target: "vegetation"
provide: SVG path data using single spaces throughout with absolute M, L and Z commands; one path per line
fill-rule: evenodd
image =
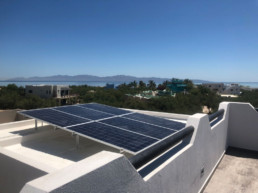
M 85 85 L 81 86 L 72 86 L 72 90 L 73 94 L 79 94 L 81 102 L 87 103 L 91 102 L 95 102 L 109 105 L 119 107 L 137 109 L 159 111 L 178 113 L 182 113 L 191 114 L 202 111 L 202 106 L 207 106 L 210 108 L 214 109 L 218 108 L 218 105 L 221 100 L 221 98 L 213 92 L 203 87 L 194 88 L 193 83 L 189 80 L 185 80 L 184 82 L 187 86 L 187 93 L 179 93 L 174 97 L 168 95 L 155 98 L 147 99 L 142 99 L 127 95 L 134 95 L 139 93 L 145 90 L 161 90 L 165 89 L 167 84 L 169 84 L 169 81 L 165 81 L 163 84 L 159 84 L 157 88 L 155 82 L 149 81 L 147 85 L 141 81 L 138 83 L 134 81 L 128 84 L 123 84 L 119 85 L 117 89 L 108 89 L 97 87 L 90 87 Z
M 248 102 L 252 104 L 253 106 L 257 108 L 258 106 L 258 91 L 257 89 L 255 90 L 251 90 L 253 91 L 247 90 L 242 90 L 242 93 L 239 98 L 223 98 L 223 101 L 241 102 Z
M 204 87 L 200 86 L 194 86 L 191 80 L 186 79 L 183 83 L 187 85 L 186 92 L 176 94 L 175 96 L 166 95 L 149 99 L 141 99 L 132 96 L 146 90 L 164 90 L 170 81 L 166 81 L 161 84 L 156 85 L 154 81 L 149 81 L 147 84 L 142 81 L 138 82 L 134 81 L 128 84 L 125 83 L 118 86 L 117 89 L 108 89 L 101 87 L 94 87 L 85 85 L 75 86 L 71 86 L 72 90 L 72 94 L 77 94 L 81 103 L 95 102 L 123 108 L 127 108 L 147 110 L 168 112 L 190 114 L 196 113 L 202 111 L 202 106 L 206 106 L 216 111 L 220 102 L 224 101 L 245 102 L 250 102 L 253 106 L 258 107 L 258 90 L 248 91 L 242 90 L 242 94 L 237 98 L 224 98 Z M 0 87 L 0 109 L 29 109 L 45 107 L 56 106 L 57 104 L 54 99 L 43 99 L 33 95 L 25 95 L 25 89 L 12 84 L 5 87 Z
M 18 87 L 14 84 L 9 84 L 9 85 L 5 87 L 1 87 L 0 94 L 0 109 L 30 109 L 42 107 L 48 107 L 55 106 L 56 104 L 55 100 L 51 99 L 41 99 L 40 97 L 33 95 L 27 95 L 25 97 L 25 89 L 22 87 Z

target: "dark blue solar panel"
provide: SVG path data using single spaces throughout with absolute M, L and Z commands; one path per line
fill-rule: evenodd
M 128 113 L 130 113 L 130 111 L 128 111 L 120 109 L 117 108 L 104 105 L 95 103 L 90 103 L 88 104 L 84 104 L 79 106 L 85 107 L 99 111 L 112 114 L 115 115 L 120 115 Z
M 131 131 L 139 133 L 156 138 L 161 139 L 175 132 L 175 131 L 160 127 L 144 123 L 119 117 L 117 117 L 115 118 L 109 119 L 101 121 L 102 122 L 110 125 L 115 126 Z
M 185 127 L 185 124 L 183 123 L 174 121 L 161 118 L 151 116 L 137 113 L 132 114 L 123 116 L 132 119 L 137 120 L 148 123 L 164 127 L 175 130 L 179 130 Z
M 110 117 L 114 116 L 109 114 L 103 113 L 89 109 L 84 108 L 79 106 L 64 106 L 62 107 L 53 108 L 55 109 L 64 112 L 68 113 L 82 117 L 87 118 L 93 120 L 103 119 L 104 118 Z
M 61 127 L 66 127 L 70 130 L 96 139 L 134 152 L 137 152 L 166 137 L 185 127 L 186 124 L 137 113 L 126 115 L 125 114 L 132 112 L 124 110 L 104 105 L 94 103 L 88 104 L 57 107 L 53 108 L 24 111 L 20 112 L 23 114 L 49 123 Z M 97 122 L 91 123 L 88 123 L 93 120 Z M 115 115 L 120 115 L 123 117 L 118 117 Z M 100 121 L 101 119 L 105 120 Z
M 71 130 L 84 135 L 97 139 L 110 144 L 129 150 L 133 152 L 137 152 L 143 149 L 156 142 L 157 142 L 157 140 L 134 133 L 126 131 L 110 126 L 104 124 L 98 123 L 94 122 L 96 123 L 92 123 L 75 126 L 68 128 Z
M 25 115 L 31 116 L 31 117 L 42 120 L 55 125 L 62 127 L 64 127 L 77 124 L 88 122 L 90 121 L 89 119 L 81 118 L 71 115 L 70 115 L 60 112 L 50 109 L 38 109 L 40 110 L 35 110 L 20 112 L 23 113 Z

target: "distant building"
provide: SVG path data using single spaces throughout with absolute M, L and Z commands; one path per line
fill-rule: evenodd
M 220 94 L 233 95 L 239 95 L 241 93 L 240 90 L 240 86 L 237 84 L 232 84 L 226 85 L 223 83 L 203 83 L 202 85 L 205 87 L 210 89 L 211 90 Z
M 143 91 L 140 93 L 135 95 L 127 94 L 127 96 L 130 96 L 142 99 L 149 99 L 158 97 L 158 91 L 146 90 L 148 91 Z
M 61 85 L 26 85 L 26 86 L 25 90 L 26 94 L 33 94 L 38 96 L 42 98 L 61 98 L 68 97 L 70 93 L 69 94 L 70 90 L 69 86 Z
M 115 88 L 114 84 L 111 84 L 107 83 L 105 87 L 107 89 L 114 89 Z
M 168 84 L 167 87 L 168 88 L 173 92 L 171 93 L 177 93 L 185 91 L 186 87 L 186 84 L 183 84 L 183 80 L 177 79 L 172 79 L 172 80 L 171 84 Z
M 28 95 L 31 94 L 36 95 L 42 98 L 55 98 L 59 104 L 59 105 L 72 104 L 77 101 L 76 100 L 77 95 L 70 95 L 70 90 L 69 86 L 63 85 L 26 85 L 25 89 L 25 93 Z M 71 100 L 73 97 L 75 100 Z
M 160 96 L 174 96 L 172 92 L 173 91 L 161 90 L 159 91 L 158 91 L 157 95 Z
M 227 86 L 226 87 L 222 94 L 239 95 L 241 93 L 240 90 L 240 86 L 237 84 L 229 84 L 231 85 Z
M 203 83 L 202 85 L 207 88 L 208 88 L 213 91 L 215 92 L 222 93 L 224 91 L 225 87 L 224 83 Z

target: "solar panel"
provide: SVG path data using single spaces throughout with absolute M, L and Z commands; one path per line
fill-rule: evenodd
M 123 118 L 119 117 L 115 117 L 117 118 L 109 119 L 108 119 L 101 121 L 103 123 L 125 129 L 126 130 L 127 130 L 139 133 L 144 135 L 153 137 L 154 138 L 161 139 L 175 132 L 175 131 L 160 127 L 153 125 L 148 124 L 136 121 Z
M 122 148 L 135 152 L 139 151 L 158 141 L 158 140 L 145 136 L 120 129 L 107 125 L 99 123 L 88 123 L 90 124 L 86 124 L 70 127 L 69 129 L 81 134 L 97 139 L 116 146 Z
M 105 105 L 94 103 L 88 103 L 90 104 L 86 104 L 80 105 L 80 106 L 84 107 L 98 111 L 107 113 L 115 115 L 120 115 L 132 112 L 130 111 L 124 110 L 112 107 Z
M 60 112 L 52 109 L 38 109 L 40 110 L 36 110 L 22 111 L 21 113 L 28 116 L 47 122 L 54 125 L 62 127 L 66 127 L 72 125 L 80 124 L 81 123 L 85 123 L 91 121 L 88 119 L 79 117 Z
M 19 113 L 36 119 L 44 121 L 69 131 L 74 132 L 79 135 L 83 136 L 120 149 L 122 148 L 131 153 L 135 154 L 163 139 L 175 133 L 179 130 L 183 128 L 185 124 L 151 116 L 136 113 L 129 111 L 95 103 L 89 103 L 91 104 L 74 105 L 41 109 L 21 111 Z
M 103 119 L 104 118 L 110 117 L 114 116 L 106 113 L 105 113 L 94 111 L 95 110 L 85 108 L 77 105 L 78 106 L 69 106 L 57 107 L 53 109 L 68 113 L 79 116 L 85 118 L 93 120 Z
M 135 120 L 141 121 L 147 123 L 156 125 L 164 127 L 175 130 L 179 130 L 185 127 L 185 124 L 180 122 L 169 120 L 162 118 L 151 116 L 143 114 L 137 113 L 133 113 L 135 114 L 126 115 L 123 117 L 129 118 Z

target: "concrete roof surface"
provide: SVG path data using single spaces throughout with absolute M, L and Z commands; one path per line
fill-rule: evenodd
M 227 151 L 215 172 L 209 182 L 204 191 L 204 193 L 257 193 L 258 191 L 258 153 L 253 151 L 246 150 L 235 148 L 229 147 Z

